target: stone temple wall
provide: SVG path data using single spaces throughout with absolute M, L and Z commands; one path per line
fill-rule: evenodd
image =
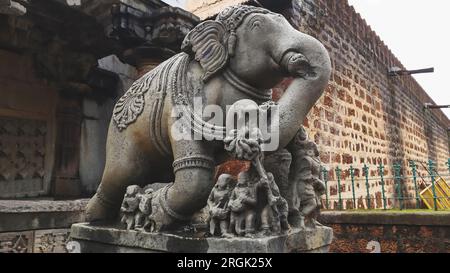
M 338 195 L 335 168 L 338 166 L 343 169 L 341 190 L 343 199 L 352 199 L 349 171 L 350 164 L 354 167 L 357 181 L 355 189 L 357 204 L 344 201 L 344 208 L 355 206 L 361 208 L 367 207 L 363 167 L 368 164 L 370 177 L 379 177 L 377 166 L 381 163 L 386 165 L 384 177 L 394 176 L 393 164 L 398 163 L 403 167 L 402 176 L 412 176 L 408 163 L 409 160 L 426 163 L 429 159 L 439 163 L 437 168 L 440 173 L 448 173 L 447 163 L 449 156 L 449 136 L 447 130 L 450 125 L 448 118 L 439 110 L 424 111 L 423 105 L 433 101 L 416 81 L 411 76 L 389 77 L 387 72 L 389 67 L 405 68 L 367 23 L 346 0 L 298 0 L 293 2 L 292 8 L 282 11 L 286 18 L 298 29 L 319 39 L 329 51 L 332 60 L 333 74 L 325 93 L 304 122 L 311 138 L 319 144 L 323 163 L 329 170 L 329 191 L 331 208 L 336 208 Z M 378 208 L 382 207 L 381 181 L 370 181 L 371 204 Z M 388 206 L 394 206 L 395 188 L 393 179 L 386 179 Z M 236 174 L 244 164 L 235 162 L 221 167 L 219 172 L 226 171 Z M 412 181 L 407 180 L 403 189 L 405 198 L 413 198 L 415 193 Z M 287 80 L 273 90 L 276 99 L 291 83 Z M 208 2 L 214 2 L 215 9 L 218 1 L 203 1 L 200 11 L 207 9 Z M 422 166 L 418 172 L 423 176 L 428 175 Z M 230 4 L 226 1 L 222 1 L 224 7 Z

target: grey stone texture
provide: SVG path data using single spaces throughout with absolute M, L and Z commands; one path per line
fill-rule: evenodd
M 163 252 L 180 253 L 286 253 L 299 252 L 322 253 L 327 252 L 332 241 L 333 236 L 333 232 L 331 228 L 323 227 L 312 229 L 301 230 L 297 229 L 292 230 L 288 234 L 257 239 L 242 238 L 238 237 L 229 239 L 221 238 L 204 238 L 200 232 L 196 237 L 190 237 L 183 234 L 169 233 L 148 233 L 136 231 L 127 231 L 117 227 L 97 226 L 85 223 L 72 225 L 71 236 L 71 240 L 80 243 L 82 253 L 102 252 L 111 253 L 159 253 Z
M 7 0 L 0 0 L 0 14 L 4 14 L 8 15 L 19 16 L 24 15 L 26 12 L 26 8 L 18 2 L 17 1 Z
M 0 253 L 64 253 L 68 252 L 66 246 L 69 240 L 70 233 L 70 229 L 48 229 L 46 230 L 36 230 L 17 232 L 0 233 Z
M 246 99 L 252 99 L 259 105 L 271 100 L 268 91 L 279 83 L 287 76 L 292 76 L 294 80 L 279 102 L 280 121 L 273 121 L 274 126 L 279 126 L 281 148 L 286 147 L 296 134 L 303 120 L 324 91 L 331 73 L 331 63 L 326 49 L 318 40 L 294 29 L 284 17 L 265 9 L 246 6 L 226 8 L 216 19 L 202 22 L 187 35 L 182 46 L 183 52 L 166 61 L 135 82 L 116 105 L 108 135 L 105 171 L 97 193 L 87 206 L 87 221 L 111 219 L 116 218 L 127 186 L 163 182 L 174 183 L 154 193 L 151 219 L 155 222 L 158 230 L 170 230 L 173 226 L 189 219 L 199 210 L 203 208 L 214 185 L 214 167 L 230 158 L 220 141 L 208 141 L 180 140 L 173 137 L 171 130 L 178 119 L 171 116 L 172 110 L 181 110 L 199 128 L 213 128 L 212 133 L 224 134 L 225 128 L 212 125 L 195 115 L 192 109 L 193 98 L 198 96 L 206 99 L 203 106 L 210 105 L 220 106 L 223 112 L 227 113 L 227 106 Z M 271 33 L 270 37 L 261 35 Z
M 18 200 L 0 200 L 0 232 L 12 232 L 45 229 L 53 229 L 68 228 L 74 223 L 85 221 L 84 212 L 87 200 L 60 201 L 44 200 L 24 201 Z
M 84 212 L 88 200 L 57 201 L 37 199 L 39 200 L 0 200 L 0 253 L 63 253 L 67 252 L 66 245 L 68 241 L 70 233 L 70 229 L 71 224 L 85 221 Z

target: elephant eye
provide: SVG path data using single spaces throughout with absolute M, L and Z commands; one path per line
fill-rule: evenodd
M 260 28 L 261 26 L 261 22 L 260 20 L 256 20 L 252 22 L 252 26 L 251 27 L 252 29 L 256 28 Z

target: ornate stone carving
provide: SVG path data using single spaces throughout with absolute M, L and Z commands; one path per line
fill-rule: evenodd
M 125 225 L 128 230 L 140 230 L 149 231 L 153 230 L 153 226 L 150 218 L 149 217 L 152 211 L 151 203 L 153 196 L 153 189 L 150 188 L 144 189 L 138 186 L 134 185 L 128 187 L 122 203 L 121 210 L 121 223 Z
M 253 14 L 267 14 L 271 13 L 269 10 L 262 8 L 243 5 L 237 6 L 231 6 L 224 9 L 217 17 L 218 21 L 222 22 L 226 28 L 229 32 L 235 32 L 238 27 L 242 24 L 246 16 Z
M 125 129 L 137 119 L 144 109 L 145 103 L 144 99 L 144 95 L 149 89 L 152 81 L 157 71 L 153 71 L 133 84 L 129 90 L 120 98 L 115 107 L 113 113 L 113 119 L 118 129 L 121 131 Z
M 292 196 L 293 200 L 290 209 L 290 218 L 292 224 L 297 227 L 305 228 L 305 218 L 308 220 L 311 227 L 316 227 L 318 223 L 317 218 L 320 212 L 321 202 L 321 196 L 326 192 L 325 184 L 322 179 L 321 165 L 318 148 L 314 142 L 309 140 L 305 129 L 301 128 L 294 139 L 291 143 L 288 148 L 292 154 L 292 162 L 289 176 Z
M 186 37 L 181 48 L 187 52 L 191 51 L 194 55 L 195 60 L 197 60 L 205 70 L 205 74 L 203 76 L 203 81 L 209 80 L 212 76 L 223 68 L 226 64 L 228 60 L 228 55 L 230 50 L 224 36 L 226 33 L 224 26 L 218 22 L 203 22 L 193 29 Z
M 211 235 L 215 235 L 216 226 L 220 225 L 221 236 L 230 237 L 231 235 L 244 236 L 252 238 L 255 237 L 275 235 L 289 230 L 288 218 L 288 208 L 286 200 L 282 197 L 272 174 L 267 172 L 267 177 L 261 177 L 258 172 L 254 161 L 250 169 L 239 174 L 235 187 L 230 176 L 226 175 L 220 176 L 216 186 L 211 193 L 208 204 L 210 217 L 209 226 Z
M 7 196 L 11 197 L 14 193 L 20 194 L 27 193 L 31 194 L 34 191 L 40 192 L 44 189 L 40 185 L 44 182 L 46 146 L 47 125 L 45 121 L 29 120 L 24 119 L 0 117 L 0 190 L 0 196 Z M 6 191 L 12 187 L 17 189 L 10 192 Z M 19 190 L 21 184 L 26 189 Z M 10 187 L 5 186 L 9 183 Z
M 66 229 L 60 229 L 58 230 L 40 230 L 34 232 L 34 240 L 33 253 L 64 253 L 68 252 L 66 245 L 70 240 L 70 230 Z
M 162 47 L 178 51 L 181 43 L 186 34 L 199 22 L 199 18 L 192 14 L 180 8 L 166 6 L 162 3 L 157 4 L 157 2 L 147 3 L 143 2 L 138 4 L 128 1 L 130 3 L 117 3 L 109 7 L 111 11 L 111 21 L 106 24 L 112 23 L 112 31 L 111 35 L 121 41 L 122 44 L 138 46 L 145 44 Z M 104 7 L 106 10 L 108 7 Z
M 33 243 L 33 232 L 21 232 L 19 233 L 4 233 L 0 234 L 0 253 L 33 253 L 32 247 Z
M 227 9 L 218 15 L 216 20 L 208 20 L 196 27 L 187 35 L 183 44 L 184 52 L 173 57 L 148 74 L 136 84 L 138 91 L 132 91 L 119 102 L 114 115 L 115 124 L 120 130 L 111 130 L 108 138 L 113 140 L 108 148 L 108 156 L 102 182 L 97 193 L 88 205 L 87 216 L 89 221 L 115 218 L 125 188 L 135 181 L 172 182 L 175 168 L 175 182 L 154 192 L 151 199 L 152 211 L 149 217 L 156 225 L 155 230 L 160 231 L 176 229 L 188 222 L 191 217 L 204 206 L 214 186 L 214 170 L 212 166 L 230 157 L 229 152 L 236 158 L 253 162 L 249 171 L 243 174 L 228 205 L 235 207 L 234 211 L 230 209 L 230 221 L 246 222 L 248 236 L 262 230 L 262 225 L 248 219 L 261 219 L 265 222 L 263 234 L 269 225 L 271 234 L 287 228 L 287 206 L 276 183 L 277 178 L 266 171 L 263 165 L 264 158 L 261 150 L 266 140 L 261 137 L 247 138 L 239 130 L 229 132 L 223 127 L 194 112 L 194 99 L 199 98 L 205 100 L 203 108 L 210 105 L 221 108 L 224 117 L 228 117 L 230 106 L 239 101 L 253 99 L 254 110 L 271 109 L 270 104 L 258 106 L 269 99 L 268 91 L 288 75 L 294 77 L 291 85 L 280 100 L 278 109 L 281 119 L 269 121 L 279 128 L 280 150 L 286 147 L 298 131 L 301 122 L 324 91 L 331 73 L 331 64 L 326 48 L 315 39 L 294 29 L 282 16 L 260 8 L 245 6 L 235 6 Z M 202 140 L 186 139 L 179 140 L 171 134 L 179 121 L 190 128 L 189 132 L 203 136 Z M 135 121 L 139 124 L 150 124 L 150 133 L 145 129 L 129 125 Z M 243 202 L 245 214 L 239 213 L 239 200 L 248 198 L 247 203 Z M 250 127 L 243 133 L 253 135 L 258 128 Z M 261 36 L 270 33 L 271 39 L 261 40 Z M 126 128 L 132 133 L 120 133 Z M 255 189 L 260 197 L 252 195 Z M 242 234 L 243 227 L 236 232 Z M 201 160 L 191 158 L 201 156 Z
M 176 160 L 173 164 L 174 172 L 175 173 L 180 170 L 186 168 L 200 168 L 213 169 L 215 166 L 214 160 L 212 158 L 201 156 L 193 156 L 189 157 Z
M 224 237 L 231 237 L 231 234 L 229 233 L 230 209 L 229 204 L 231 195 L 235 186 L 235 182 L 232 176 L 226 174 L 222 174 L 218 179 L 216 185 L 209 196 L 208 201 L 208 211 L 209 216 L 208 220 L 209 228 L 209 233 L 213 236 L 218 233 Z
M 221 213 L 222 219 L 230 218 L 229 229 L 227 232 L 221 231 L 224 235 L 234 234 L 239 236 L 254 237 L 257 235 L 264 236 L 268 236 L 289 230 L 288 217 L 288 206 L 287 201 L 283 198 L 272 174 L 266 172 L 263 166 L 263 153 L 260 145 L 263 141 L 262 136 L 258 128 L 251 128 L 248 124 L 244 123 L 242 128 L 238 128 L 225 139 L 225 149 L 231 153 L 235 159 L 252 161 L 249 170 L 244 171 L 238 175 L 238 181 L 232 192 L 230 199 L 227 206 L 222 208 Z M 252 104 L 247 101 L 242 101 L 237 107 L 238 113 L 238 119 L 245 114 L 238 111 L 251 110 Z M 214 214 L 214 207 L 210 206 L 210 214 Z M 214 189 L 211 195 L 215 194 L 216 189 Z M 258 105 L 254 110 L 259 111 Z M 219 180 L 219 188 L 222 186 Z M 222 223 L 223 226 L 227 225 Z

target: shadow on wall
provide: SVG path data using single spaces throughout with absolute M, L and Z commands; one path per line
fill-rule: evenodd
M 116 102 L 128 89 L 137 78 L 137 72 L 134 67 L 122 63 L 116 56 L 112 55 L 98 61 L 100 68 L 117 74 L 120 79 L 116 90 L 112 90 L 109 98 L 100 101 L 93 98 L 86 98 L 83 102 L 83 119 L 81 129 L 80 166 L 80 176 L 83 196 L 89 197 L 94 194 L 100 183 L 103 173 L 106 157 L 106 144 L 109 126 L 114 106 Z

